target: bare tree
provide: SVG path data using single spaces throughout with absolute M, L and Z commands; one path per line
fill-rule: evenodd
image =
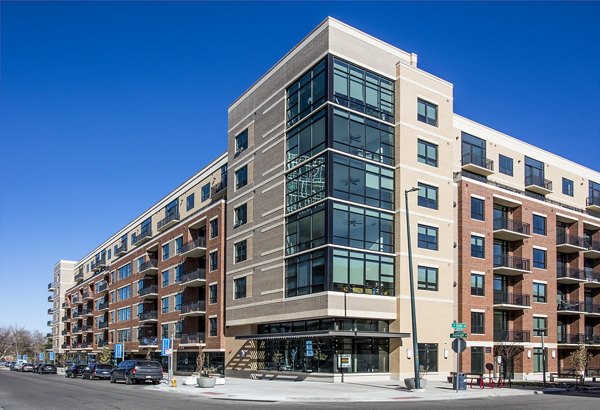
M 524 350 L 522 344 L 524 341 L 525 336 L 524 332 L 516 332 L 505 331 L 495 334 L 496 343 L 495 348 L 496 356 L 500 356 L 502 363 L 502 377 L 506 379 L 510 379 L 510 376 L 513 370 L 514 362 L 514 358 Z
M 0 326 L 0 360 L 6 356 L 16 357 L 17 354 L 25 354 L 30 358 L 39 353 L 45 351 L 47 340 L 45 336 L 39 331 L 30 331 L 22 327 L 14 326 Z

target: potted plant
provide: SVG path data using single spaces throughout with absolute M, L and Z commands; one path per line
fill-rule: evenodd
M 586 347 L 582 343 L 578 348 L 578 349 L 571 353 L 570 358 L 572 368 L 577 375 L 581 377 L 583 383 L 585 375 L 585 370 L 592 357 L 587 351 Z
M 421 389 L 425 389 L 427 382 L 427 380 L 423 378 L 425 377 L 427 373 L 429 368 L 430 367 L 421 365 L 419 367 L 419 375 L 420 387 Z M 404 381 L 407 389 L 413 390 L 416 389 L 416 385 L 414 376 L 411 378 L 405 378 Z
M 196 378 L 197 386 L 201 388 L 213 388 L 216 382 L 215 378 L 210 377 L 208 373 L 204 368 L 205 355 L 203 351 L 203 347 L 201 347 L 197 357 L 196 366 Z

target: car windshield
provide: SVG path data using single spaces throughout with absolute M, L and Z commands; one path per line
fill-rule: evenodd
M 100 364 L 96 366 L 97 371 L 98 370 L 108 370 L 112 369 L 112 366 L 107 364 Z
M 155 361 L 138 361 L 137 364 L 138 367 L 151 368 L 159 368 L 161 367 L 160 363 L 159 363 Z

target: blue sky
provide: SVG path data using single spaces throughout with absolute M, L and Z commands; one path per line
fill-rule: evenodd
M 600 3 L 225 3 L 129 3 L 115 2 L 1 3 L 0 161 L 0 324 L 17 323 L 46 331 L 47 284 L 52 278 L 52 267 L 58 259 L 78 259 L 226 149 L 227 106 L 313 28 L 330 15 L 405 50 L 418 53 L 420 67 L 455 84 L 455 112 L 595 169 L 600 170 Z

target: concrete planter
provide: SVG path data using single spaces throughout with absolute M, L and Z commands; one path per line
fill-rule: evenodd
M 407 389 L 414 390 L 416 386 L 415 385 L 415 378 L 405 378 L 404 381 Z M 420 380 L 420 385 L 421 389 L 425 389 L 426 388 L 427 380 L 422 378 Z
M 214 388 L 216 380 L 215 378 L 209 377 L 199 377 L 196 379 L 198 387 L 203 388 Z

